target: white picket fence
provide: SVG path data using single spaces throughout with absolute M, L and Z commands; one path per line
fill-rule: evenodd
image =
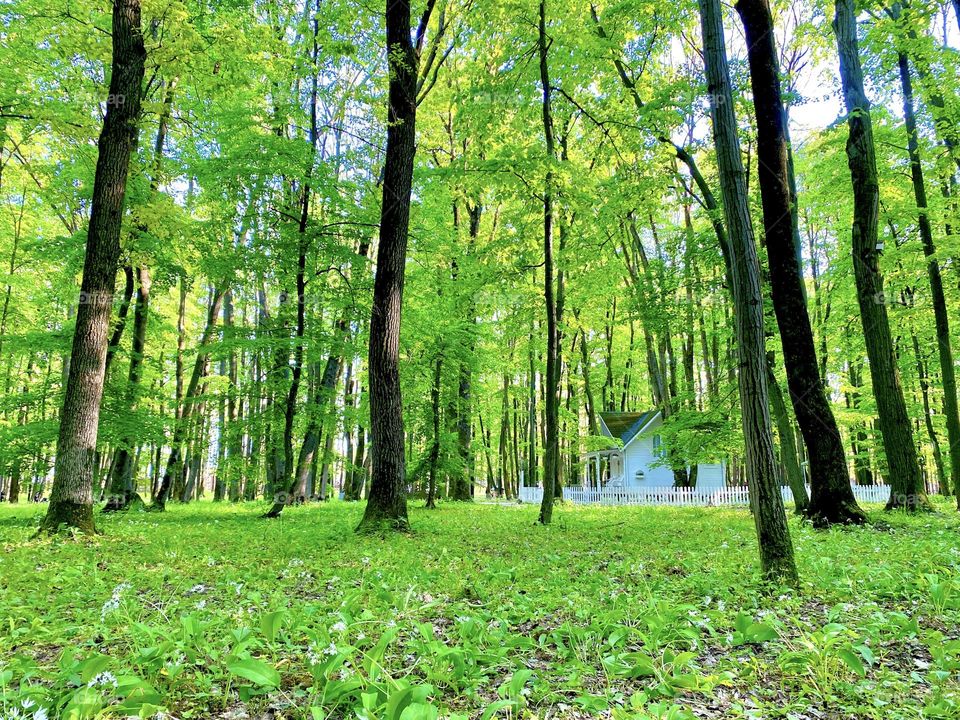
M 601 489 L 577 487 L 565 487 L 563 491 L 564 499 L 575 504 L 701 506 L 749 506 L 749 496 L 747 487 L 731 487 L 702 489 L 665 487 L 635 488 L 606 487 Z M 852 488 L 857 501 L 867 503 L 886 503 L 889 498 L 890 487 L 886 485 L 862 486 L 853 484 Z M 541 487 L 520 487 L 520 501 L 534 503 L 541 503 L 543 491 Z M 784 502 L 793 502 L 793 494 L 789 487 L 781 488 Z

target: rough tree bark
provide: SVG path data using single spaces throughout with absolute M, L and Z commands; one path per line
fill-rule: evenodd
M 780 75 L 772 16 L 767 0 L 739 0 L 735 6 L 745 30 L 757 131 L 758 176 L 762 203 L 764 227 L 774 311 L 780 332 L 789 390 L 796 418 L 809 453 L 811 494 L 808 514 L 816 525 L 824 526 L 833 523 L 864 523 L 867 517 L 858 506 L 851 487 L 841 436 L 821 379 L 800 267 L 797 261 L 798 247 L 794 207 L 796 199 L 791 192 L 787 119 L 782 101 Z
M 919 146 L 917 126 L 913 100 L 913 91 L 907 55 L 901 51 L 898 55 L 898 66 L 902 90 L 905 125 L 908 136 L 908 148 L 913 189 L 918 212 L 918 224 L 927 266 L 934 316 L 943 391 L 950 463 L 950 480 L 960 511 L 960 433 L 960 412 L 957 400 L 957 387 L 949 324 L 948 313 L 940 267 L 928 212 L 927 197 Z M 926 417 L 929 423 L 929 412 Z
M 730 261 L 739 369 L 738 381 L 750 497 L 758 538 L 763 576 L 771 581 L 797 582 L 797 574 L 789 531 L 780 491 L 769 411 L 764 333 L 763 303 L 760 288 L 760 277 L 735 118 L 719 0 L 699 0 L 705 64 L 715 145 L 722 192 L 724 217 L 730 245 Z
M 901 508 L 915 510 L 929 507 L 916 454 L 912 430 L 903 394 L 885 301 L 886 297 L 879 262 L 882 247 L 879 243 L 879 187 L 869 101 L 865 93 L 857 38 L 856 17 L 853 0 L 837 0 L 833 25 L 838 47 L 841 77 L 849 130 L 846 147 L 854 197 L 854 217 L 852 231 L 852 254 L 858 301 L 884 448 L 888 462 L 891 491 L 887 509 Z
M 57 443 L 53 486 L 47 513 L 41 525 L 41 531 L 53 531 L 65 524 L 89 533 L 95 532 L 92 503 L 93 462 L 96 450 L 98 424 L 103 388 L 109 327 L 120 249 L 120 233 L 130 157 L 136 144 L 146 52 L 141 31 L 141 10 L 139 0 L 114 0 L 112 14 L 113 53 L 107 108 L 98 144 L 98 154 L 80 297 Z
M 372 470 L 367 504 L 358 531 L 375 531 L 389 529 L 408 531 L 403 413 L 399 373 L 399 339 L 416 135 L 417 86 L 419 59 L 434 0 L 429 0 L 416 32 L 416 45 L 411 41 L 410 0 L 386 0 L 386 38 L 389 73 L 387 142 L 384 173 L 379 240 L 369 336 L 368 367 L 372 448 Z
M 554 295 L 553 221 L 553 169 L 548 169 L 544 183 L 543 205 L 544 215 L 544 295 L 546 310 L 546 330 L 547 334 L 545 392 L 545 436 L 543 495 L 538 522 L 545 525 L 551 522 L 555 496 L 555 486 L 558 481 L 559 449 L 558 427 L 559 423 L 559 395 L 557 307 Z M 547 162 L 552 165 L 556 157 L 555 153 L 548 60 L 548 44 L 546 32 L 546 0 L 540 0 L 538 34 L 539 66 L 542 89 L 542 116 L 546 147 Z

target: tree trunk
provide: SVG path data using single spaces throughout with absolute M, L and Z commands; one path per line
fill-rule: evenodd
M 760 289 L 760 274 L 754 241 L 727 62 L 719 0 L 699 0 L 706 72 L 717 160 L 721 183 L 724 216 L 730 247 L 730 265 L 734 305 L 739 372 L 738 381 L 751 507 L 758 536 L 762 573 L 769 580 L 796 582 L 797 574 L 789 531 L 779 486 L 769 412 L 764 330 L 763 304 Z
M 922 481 L 890 330 L 882 275 L 879 266 L 881 247 L 878 236 L 879 188 L 869 102 L 865 94 L 857 39 L 856 16 L 852 0 L 837 0 L 833 27 L 837 40 L 844 97 L 848 115 L 849 136 L 846 147 L 854 194 L 854 218 L 852 232 L 853 264 L 866 347 L 885 451 L 889 467 L 891 493 L 887 509 L 901 508 L 915 510 L 929 507 Z
M 107 351 L 104 374 L 105 381 L 109 379 L 109 371 L 116 352 L 120 345 L 125 329 L 134 289 L 134 269 L 126 264 L 123 269 L 125 281 L 117 318 L 107 346 Z
M 960 511 L 960 413 L 957 400 L 957 387 L 952 349 L 947 307 L 941 273 L 928 212 L 927 198 L 920 153 L 908 58 L 902 51 L 898 56 L 898 65 L 902 89 L 905 124 L 908 135 L 908 147 L 914 196 L 918 211 L 918 225 L 925 255 L 934 313 L 938 352 L 943 390 L 950 462 L 950 480 Z M 925 415 L 929 424 L 929 411 Z
M 315 398 L 313 398 L 310 419 L 299 454 L 295 474 L 274 496 L 273 504 L 264 517 L 271 518 L 279 516 L 284 506 L 294 500 L 295 490 L 301 486 L 306 487 L 316 452 L 320 445 L 320 437 L 323 418 L 334 405 L 336 398 L 336 389 L 343 365 L 343 354 L 342 347 L 348 327 L 346 319 L 341 318 L 335 329 L 335 340 L 326 361 L 321 379 L 317 386 Z
M 581 371 L 583 376 L 584 390 L 588 426 L 588 430 L 591 435 L 598 435 L 599 431 L 594 397 L 590 380 L 590 365 L 586 334 L 585 330 L 581 328 L 580 335 Z
M 740 0 L 735 4 L 746 34 L 758 140 L 758 173 L 763 209 L 764 226 L 774 310 L 780 331 L 789 390 L 797 421 L 809 452 L 811 492 L 809 514 L 815 525 L 824 526 L 834 523 L 863 523 L 867 518 L 857 504 L 850 483 L 841 436 L 821 380 L 802 278 L 797 260 L 798 247 L 793 208 L 796 201 L 791 192 L 786 116 L 783 105 L 773 23 L 768 0 Z
M 182 412 L 175 425 L 170 447 L 170 453 L 160 486 L 157 492 L 151 509 L 163 511 L 175 478 L 182 476 L 183 466 L 183 451 L 187 433 L 190 428 L 190 421 L 196 408 L 201 379 L 204 374 L 209 351 L 207 347 L 212 337 L 220 310 L 225 290 L 216 287 L 212 294 L 205 327 L 197 348 L 197 354 L 189 383 L 184 394 Z
M 126 409 L 131 414 L 135 411 L 139 394 L 149 313 L 149 297 L 151 285 L 149 270 L 141 266 L 138 270 L 138 280 L 139 284 L 134 313 L 133 342 L 128 376 Z M 114 459 L 107 504 L 103 511 L 118 511 L 127 509 L 132 501 L 138 500 L 134 483 L 134 467 L 132 453 L 137 443 L 137 438 L 129 431 L 121 440 Z
M 551 523 L 554 501 L 555 486 L 558 481 L 558 459 L 559 444 L 558 431 L 559 417 L 558 397 L 559 393 L 557 308 L 554 295 L 553 222 L 553 169 L 548 169 L 545 179 L 543 200 L 544 218 L 544 295 L 546 310 L 546 328 L 547 334 L 545 391 L 545 433 L 543 495 L 538 522 L 545 525 Z M 542 117 L 545 136 L 547 160 L 550 167 L 556 158 L 555 152 L 551 100 L 551 90 L 548 67 L 548 45 L 546 31 L 546 0 L 540 0 L 539 7 L 538 43 L 540 76 L 542 88 Z
M 434 362 L 434 372 L 431 387 L 431 405 L 432 441 L 428 461 L 428 486 L 426 500 L 426 507 L 430 509 L 436 509 L 436 493 L 437 475 L 441 444 L 441 428 L 440 397 L 442 370 L 442 355 L 438 353 Z
M 917 373 L 921 394 L 924 413 L 924 422 L 931 447 L 939 485 L 942 494 L 946 494 L 946 489 L 950 486 L 947 478 L 939 439 L 933 426 L 929 387 L 929 380 L 927 376 L 927 367 L 922 356 L 918 339 L 915 333 L 911 332 L 911 336 L 916 362 Z
M 795 511 L 802 516 L 807 514 L 810 501 L 806 489 L 804 476 L 800 465 L 795 433 L 780 387 L 773 368 L 772 358 L 768 352 L 768 384 L 770 401 L 780 440 L 781 459 L 785 470 L 786 480 L 792 491 L 795 503 Z
M 366 508 L 358 530 L 373 531 L 389 529 L 408 531 L 406 473 L 404 450 L 404 428 L 399 370 L 399 339 L 416 135 L 415 126 L 419 55 L 433 3 L 429 0 L 417 31 L 417 47 L 411 41 L 410 0 L 386 0 L 386 39 L 389 72 L 388 127 L 379 238 L 369 338 L 368 367 L 372 445 L 372 472 Z
M 114 0 L 112 15 L 113 55 L 107 109 L 98 144 L 98 155 L 80 296 L 57 445 L 53 486 L 47 513 L 41 525 L 41 531 L 55 531 L 62 523 L 90 533 L 95 532 L 92 508 L 93 467 L 106 363 L 107 342 L 120 248 L 120 235 L 130 156 L 136 145 L 145 57 L 145 51 L 140 24 L 141 13 L 139 0 Z

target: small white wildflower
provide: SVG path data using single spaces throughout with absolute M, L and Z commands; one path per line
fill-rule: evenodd
M 717 605 L 716 606 L 718 611 L 723 612 L 725 609 L 725 601 L 721 599 L 717 601 Z
M 201 599 L 195 604 L 195 608 L 199 610 L 205 609 L 206 605 L 206 601 L 205 599 Z
M 104 603 L 101 609 L 101 620 L 105 619 L 106 616 L 119 608 L 120 602 L 118 598 L 112 598 Z
M 166 664 L 167 668 L 173 669 L 180 666 L 184 664 L 186 660 L 186 656 L 179 650 Z
M 347 628 L 346 624 L 342 621 L 335 622 L 330 628 L 330 632 L 332 633 L 345 631 Z
M 207 557 L 206 563 L 208 567 L 212 567 L 216 566 L 217 562 L 215 558 L 211 557 Z
M 315 666 L 321 662 L 321 657 L 319 648 L 313 643 L 311 643 L 307 650 L 307 657 L 308 661 L 311 666 Z
M 115 688 L 119 685 L 116 678 L 112 673 L 105 671 L 94 677 L 86 686 L 91 688 L 110 685 Z
M 392 628 L 397 626 L 395 620 L 391 619 L 386 623 L 387 627 L 388 627 Z
M 360 632 L 356 637 L 357 641 L 361 641 L 366 639 L 366 635 L 362 632 Z
M 48 720 L 48 713 L 46 709 L 41 707 L 33 713 L 33 720 Z
M 324 647 L 323 654 L 330 656 L 337 654 L 337 649 L 335 643 L 331 642 L 325 649 Z
M 363 557 L 361 561 L 364 565 L 369 565 L 371 561 L 372 560 L 368 557 Z
M 201 583 L 194 586 L 188 591 L 188 594 L 203 594 L 207 592 L 208 588 L 206 585 Z
M 712 597 L 710 596 L 705 596 L 703 599 L 703 604 L 704 606 L 708 606 L 710 605 L 712 601 Z

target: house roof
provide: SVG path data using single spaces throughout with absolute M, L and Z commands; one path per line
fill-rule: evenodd
M 659 410 L 651 410 L 640 413 L 601 412 L 600 416 L 604 426 L 609 432 L 611 436 L 619 439 L 626 445 L 647 425 L 659 414 Z

